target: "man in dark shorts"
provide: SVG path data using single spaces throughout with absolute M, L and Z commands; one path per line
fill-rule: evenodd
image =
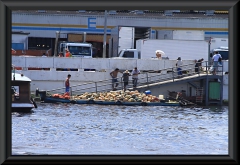
M 70 90 L 70 84 L 69 79 L 70 81 L 71 75 L 69 73 L 65 81 L 65 92 L 69 92 Z
M 118 82 L 117 77 L 119 70 L 117 67 L 114 71 L 110 72 L 110 76 L 112 77 L 112 90 L 116 90 L 117 85 L 118 87 Z M 115 88 L 114 86 L 115 83 Z
M 130 74 L 128 70 L 127 70 L 124 72 L 123 73 L 122 79 L 124 83 L 124 91 L 126 91 L 126 87 L 128 84 Z

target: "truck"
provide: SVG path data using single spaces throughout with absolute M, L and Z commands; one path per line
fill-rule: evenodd
M 58 52 L 62 52 L 64 57 L 66 56 L 66 52 L 65 51 L 66 49 L 69 50 L 72 55 L 72 57 L 79 57 L 88 58 L 92 58 L 92 54 L 93 48 L 91 43 L 85 43 L 69 42 L 60 42 L 58 45 Z
M 173 30 L 173 40 L 205 40 L 205 34 L 203 30 Z
M 148 59 L 155 58 L 156 56 L 155 51 L 158 50 L 162 50 L 165 54 L 162 58 L 162 59 L 166 59 L 175 60 L 180 56 L 183 60 L 188 60 L 195 59 L 197 60 L 203 58 L 208 61 L 209 49 L 208 41 L 202 40 L 169 40 L 149 39 L 141 39 L 136 41 L 136 49 L 124 49 L 120 51 L 117 58 L 129 58 L 144 59 Z
M 211 61 L 212 56 L 213 56 L 215 51 L 216 51 L 220 52 L 218 53 L 221 54 L 222 58 L 222 60 L 228 60 L 229 58 L 228 43 L 228 38 L 211 38 L 209 42 L 210 45 L 209 50 L 210 48 L 210 53 L 209 57 Z
M 139 39 L 148 39 L 153 38 L 151 31 L 152 31 L 150 27 L 132 27 L 120 26 L 120 25 L 111 29 L 111 38 L 109 42 L 109 57 L 117 57 L 117 56 L 121 50 L 126 49 L 134 49 L 136 46 L 136 41 Z
M 54 56 L 58 56 L 56 55 L 60 53 L 60 52 L 63 53 L 63 56 L 66 57 L 66 51 L 64 50 L 69 50 L 71 54 L 72 57 L 92 58 L 93 51 L 93 47 L 91 43 L 87 43 L 85 42 L 86 38 L 86 33 L 84 33 L 83 38 L 83 42 L 70 42 L 62 41 L 60 42 L 58 41 L 60 33 L 58 30 L 56 33 L 55 49 L 54 52 Z

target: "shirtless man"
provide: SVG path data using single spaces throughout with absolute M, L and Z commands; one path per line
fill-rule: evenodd
M 65 90 L 66 88 L 65 92 L 69 92 L 70 88 L 70 84 L 69 79 L 70 81 L 71 75 L 69 73 L 65 81 Z
M 117 77 L 119 70 L 117 67 L 114 71 L 110 72 L 110 76 L 112 77 L 112 90 L 116 90 L 117 85 L 118 87 L 118 82 Z M 114 86 L 115 83 L 115 88 Z

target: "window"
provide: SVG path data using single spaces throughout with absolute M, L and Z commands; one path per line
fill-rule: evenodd
M 134 52 L 126 51 L 125 53 L 124 51 L 123 57 L 126 58 L 134 58 Z
M 50 38 L 46 38 L 34 37 L 29 37 L 28 40 L 28 49 L 37 50 L 50 50 L 48 49 L 52 48 L 52 47 L 53 43 L 52 45 L 54 39 Z
M 82 55 L 87 56 L 91 56 L 91 47 L 77 46 L 68 46 L 68 48 L 71 54 L 74 56 Z
M 13 95 L 12 101 L 17 100 L 19 100 L 19 86 L 12 86 L 11 91 L 12 97 Z
M 220 53 L 222 57 L 222 60 L 228 60 L 229 56 L 228 58 L 228 51 L 219 51 L 219 55 Z

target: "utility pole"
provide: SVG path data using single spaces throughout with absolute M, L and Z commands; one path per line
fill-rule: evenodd
M 60 33 L 59 31 L 56 31 L 56 35 L 55 44 L 54 53 L 54 57 L 58 56 L 57 55 L 57 49 L 58 41 Z
M 104 19 L 105 17 L 104 22 L 104 32 L 103 45 L 103 58 L 106 58 L 106 30 L 107 26 L 106 28 L 107 24 L 107 10 L 105 10 L 105 15 Z

